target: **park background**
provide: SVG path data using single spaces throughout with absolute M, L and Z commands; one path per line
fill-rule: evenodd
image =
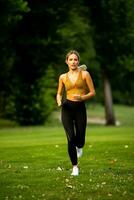
M 21 0 L 0 0 L 0 174 L 0 183 L 1 187 L 0 194 L 1 199 L 73 199 L 93 200 L 102 199 L 122 199 L 130 200 L 134 198 L 133 191 L 133 163 L 134 150 L 133 145 L 134 123 L 134 83 L 133 79 L 134 75 L 134 0 L 98 0 L 79 0 L 75 1 L 49 0 L 29 0 L 25 1 Z M 75 179 L 70 178 L 70 168 L 68 156 L 66 150 L 66 140 L 60 119 L 60 108 L 57 108 L 55 100 L 59 75 L 68 71 L 65 61 L 66 53 L 73 48 L 79 52 L 81 57 L 80 64 L 86 64 L 87 68 L 93 79 L 96 92 L 96 96 L 86 103 L 88 118 L 87 134 L 85 150 L 85 155 L 80 162 L 82 168 L 81 176 Z

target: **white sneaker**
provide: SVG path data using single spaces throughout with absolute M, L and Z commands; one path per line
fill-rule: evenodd
M 81 148 L 76 147 L 77 152 L 77 156 L 78 158 L 82 156 L 83 153 L 83 149 Z
M 77 166 L 74 166 L 72 171 L 71 175 L 76 176 L 80 175 L 79 174 L 79 170 Z

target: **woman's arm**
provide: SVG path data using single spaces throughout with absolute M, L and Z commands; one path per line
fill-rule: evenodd
M 56 99 L 58 106 L 61 106 L 62 102 L 62 96 L 64 85 L 63 81 L 62 78 L 63 80 L 63 75 L 60 75 L 59 80 L 58 88 L 57 92 Z
M 81 96 L 82 101 L 83 100 L 87 100 L 94 96 L 95 94 L 95 90 L 94 85 L 92 79 L 90 75 L 87 71 L 84 71 L 83 74 L 85 81 L 86 79 L 87 86 L 89 90 L 89 91 L 90 92 L 85 95 Z

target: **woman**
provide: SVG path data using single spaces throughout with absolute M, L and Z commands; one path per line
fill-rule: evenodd
M 73 168 L 71 175 L 75 176 L 79 175 L 78 161 L 78 157 L 82 157 L 82 149 L 84 145 L 85 141 L 85 136 L 87 119 L 86 112 L 85 104 L 84 102 L 89 99 L 95 95 L 95 91 L 92 79 L 90 75 L 86 70 L 85 72 L 85 67 L 84 65 L 84 70 L 82 70 L 82 66 L 78 67 L 80 58 L 78 51 L 72 50 L 66 55 L 66 64 L 68 65 L 69 71 L 66 73 L 60 75 L 58 89 L 56 98 L 58 106 L 62 106 L 62 111 L 61 116 L 63 125 L 66 133 L 68 144 L 68 151 Z M 62 98 L 64 87 L 66 91 L 66 99 L 62 104 Z

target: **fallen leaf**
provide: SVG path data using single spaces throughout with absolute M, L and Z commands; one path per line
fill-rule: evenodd
M 28 166 L 23 166 L 24 169 L 28 169 Z
M 58 166 L 57 169 L 58 171 L 62 171 L 62 168 Z
M 71 185 L 67 185 L 65 186 L 72 189 L 74 187 Z

